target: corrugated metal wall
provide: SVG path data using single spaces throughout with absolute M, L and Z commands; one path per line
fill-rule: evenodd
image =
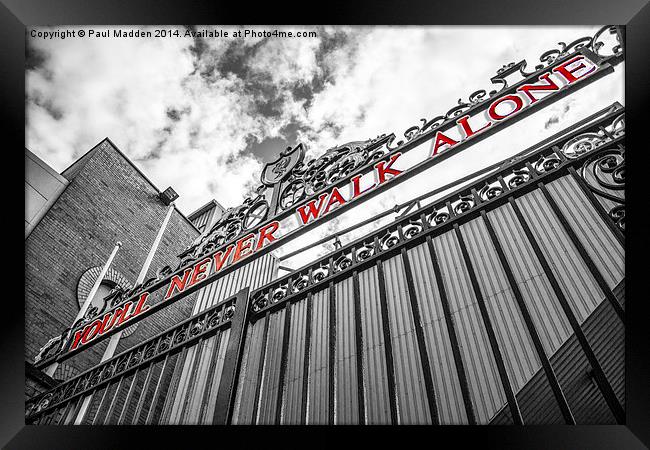
M 228 343 L 229 329 L 187 349 L 185 354 L 175 365 L 174 377 L 178 379 L 174 394 L 167 397 L 162 424 L 198 424 L 211 423 L 220 374 L 223 367 L 225 352 Z M 276 276 L 278 268 L 278 260 L 273 254 L 266 254 L 237 270 L 229 273 L 199 291 L 193 312 L 194 315 L 230 297 L 245 287 L 257 288 L 271 281 Z M 201 410 L 205 404 L 205 411 Z M 270 351 L 270 355 L 276 354 Z
M 540 413 L 530 401 L 520 406 L 525 423 L 563 422 L 562 416 L 542 370 L 539 356 L 482 216 L 459 227 L 505 366 L 506 380 L 502 380 L 459 240 L 453 229 L 430 240 L 441 278 L 437 280 L 432 254 L 426 242 L 409 249 L 406 254 L 412 274 L 413 300 L 410 296 L 404 257 L 400 253 L 358 273 L 357 281 L 351 276 L 290 302 L 280 310 L 266 314 L 248 327 L 234 414 L 233 423 L 359 423 L 359 419 L 368 424 L 392 423 L 391 404 L 398 424 L 430 423 L 435 419 L 427 401 L 423 356 L 428 358 L 438 421 L 443 424 L 469 423 L 458 368 L 463 370 L 476 423 L 489 423 L 500 412 L 501 421 L 513 421 L 506 400 L 504 382 L 522 399 L 522 389 L 534 381 L 537 393 L 551 399 Z M 597 411 L 590 416 L 576 412 L 577 423 L 612 423 L 612 417 L 597 387 L 576 390 L 575 381 L 590 369 L 586 358 L 580 350 L 556 354 L 573 333 L 550 282 L 510 203 L 486 213 L 538 335 L 546 357 L 550 358 L 570 407 L 582 412 L 581 404 L 589 398 Z M 537 189 L 515 200 L 580 324 L 605 302 L 605 295 L 541 191 Z M 611 288 L 624 279 L 624 250 L 572 178 L 565 176 L 547 186 L 598 270 Z M 613 322 L 584 329 L 599 359 L 617 346 L 622 356 L 623 325 L 616 317 Z M 622 358 L 601 364 L 621 403 L 623 399 Z M 418 346 L 412 301 L 417 304 L 424 338 L 424 350 Z M 441 285 L 450 310 L 451 322 L 445 320 Z M 355 281 L 358 285 L 359 314 L 355 313 Z M 452 332 L 459 343 L 459 356 L 454 355 Z M 598 330 L 599 326 L 608 328 L 607 335 Z
M 192 217 L 191 221 L 196 228 L 201 232 L 205 231 L 205 229 L 212 221 L 213 216 L 216 210 L 216 207 L 211 207 L 199 215 L 194 217 Z
M 360 302 L 361 318 L 361 327 L 363 339 L 362 352 L 363 358 L 362 366 L 365 406 L 365 424 L 385 424 L 390 423 L 391 418 L 385 346 L 379 301 L 380 294 L 376 267 L 372 267 L 359 273 Z

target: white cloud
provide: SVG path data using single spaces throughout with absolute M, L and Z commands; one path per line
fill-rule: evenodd
M 293 122 L 304 126 L 298 137 L 307 144 L 311 155 L 319 155 L 331 146 L 395 131 L 398 136 L 408 127 L 443 113 L 477 89 L 492 89 L 489 79 L 501 65 L 526 58 L 533 67 L 541 53 L 560 42 L 595 33 L 597 27 L 533 27 L 523 28 L 467 27 L 318 27 L 319 38 L 240 39 L 229 49 L 227 39 L 206 39 L 199 59 L 192 39 L 101 39 L 31 40 L 31 45 L 47 58 L 37 70 L 27 72 L 27 147 L 60 171 L 104 137 L 109 136 L 162 190 L 171 184 L 180 194 L 179 205 L 187 214 L 213 197 L 227 206 L 236 206 L 258 178 L 263 164 L 245 150 L 250 141 L 280 136 L 281 127 Z M 438 168 L 405 183 L 308 236 L 313 241 L 336 227 L 344 227 L 414 196 L 515 153 L 613 101 L 623 99 L 623 72 L 617 68 L 616 74 L 607 77 L 460 154 Z M 321 85 L 310 101 L 294 97 L 292 88 Z M 278 106 L 280 115 L 261 114 L 259 100 L 264 97 Z M 237 63 L 229 74 L 218 71 L 219 63 Z M 554 115 L 560 119 L 545 129 L 544 124 Z

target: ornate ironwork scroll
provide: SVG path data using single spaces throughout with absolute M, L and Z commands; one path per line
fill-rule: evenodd
M 26 422 L 33 422 L 37 418 L 78 397 L 102 386 L 132 370 L 164 357 L 168 353 L 182 346 L 190 343 L 202 337 L 206 338 L 229 324 L 234 315 L 237 300 L 233 298 L 215 306 L 132 348 L 83 373 L 64 382 L 53 389 L 40 395 L 28 400 L 26 404 Z
M 621 112 L 622 107 L 614 105 L 604 118 L 580 132 L 568 134 L 561 146 L 547 146 L 531 154 L 509 160 L 501 169 L 446 197 L 419 209 L 378 230 L 374 233 L 350 244 L 253 292 L 251 298 L 250 308 L 254 316 L 259 316 L 285 302 L 314 289 L 318 285 L 325 287 L 330 282 L 348 272 L 362 269 L 381 254 L 398 250 L 409 241 L 444 232 L 453 224 L 469 220 L 488 204 L 507 201 L 506 197 L 534 189 L 537 183 L 548 178 L 553 179 L 566 174 L 569 167 L 578 167 L 592 190 L 615 204 L 608 212 L 618 226 L 624 229 L 624 200 L 621 194 L 624 188 L 624 116 Z
M 237 243 L 242 244 L 242 238 L 262 227 L 289 216 L 298 203 L 305 203 L 330 189 L 332 185 L 347 182 L 356 174 L 370 172 L 378 159 L 386 159 L 400 152 L 405 152 L 433 137 L 436 132 L 455 125 L 459 117 L 474 114 L 487 109 L 496 97 L 515 90 L 521 83 L 532 82 L 554 64 L 560 64 L 580 53 L 602 69 L 601 74 L 608 73 L 612 66 L 624 59 L 623 30 L 618 26 L 605 26 L 592 37 L 585 37 L 544 52 L 539 58 L 539 62 L 531 72 L 526 72 L 527 61 L 505 64 L 490 80 L 495 88 L 491 90 L 482 89 L 474 92 L 465 100 L 461 100 L 445 113 L 430 119 L 421 119 L 420 124 L 409 127 L 403 133 L 403 139 L 399 139 L 393 134 L 383 134 L 373 139 L 345 144 L 329 149 L 319 157 L 304 161 L 303 148 L 299 145 L 282 153 L 278 159 L 265 167 L 261 185 L 238 207 L 228 209 L 219 220 L 180 255 L 176 267 L 164 267 L 153 277 L 120 298 L 134 299 L 143 291 L 151 292 L 160 288 L 191 266 Z M 552 153 L 538 155 L 539 159 L 524 167 L 516 167 L 517 172 L 504 174 L 505 186 L 491 183 L 476 188 L 480 195 L 469 193 L 447 205 L 438 205 L 435 216 L 426 220 L 440 224 L 457 214 L 464 214 L 485 201 L 491 201 L 507 190 L 529 181 L 534 175 L 531 171 L 542 173 L 555 170 L 560 163 L 560 156 Z M 591 136 L 573 144 L 572 153 L 568 151 L 562 157 L 582 160 L 582 154 L 590 152 L 590 146 L 597 146 L 600 136 Z M 400 176 L 400 181 L 422 169 L 432 161 L 439 161 L 446 157 L 444 153 L 438 158 L 424 161 L 407 175 Z M 298 235 L 297 229 L 282 236 L 285 241 Z M 217 272 L 204 278 L 203 283 L 208 283 Z M 276 244 L 270 244 L 261 251 L 269 251 Z M 387 238 L 386 243 L 394 243 L 394 238 Z M 612 213 L 620 217 L 620 208 Z M 310 225 L 301 228 L 300 232 L 306 231 Z M 374 196 L 383 186 L 373 191 Z M 453 152 L 444 152 L 449 156 Z
M 591 191 L 599 197 L 599 201 L 610 217 L 621 231 L 625 232 L 625 148 L 621 145 L 612 146 L 606 145 L 609 137 L 617 138 L 625 134 L 625 123 L 624 114 L 620 114 L 608 129 L 604 129 L 596 142 L 591 135 L 581 142 L 590 142 L 582 148 L 582 152 L 593 152 L 584 162 L 579 171 Z
M 530 73 L 526 71 L 527 63 L 524 59 L 517 63 L 512 62 L 501 67 L 490 80 L 497 88 L 490 90 L 481 89 L 470 94 L 466 100 L 459 99 L 457 103 L 445 113 L 429 119 L 421 118 L 420 124 L 409 127 L 403 133 L 404 139 L 397 140 L 396 134 L 383 134 L 373 139 L 353 142 L 331 148 L 319 157 L 304 159 L 304 147 L 300 144 L 293 148 L 287 148 L 276 161 L 266 165 L 262 171 L 261 186 L 256 190 L 257 196 L 247 198 L 241 206 L 227 210 L 223 217 L 206 233 L 181 254 L 179 267 L 196 260 L 213 249 L 235 240 L 253 227 L 285 211 L 311 195 L 352 174 L 359 169 L 383 157 L 419 136 L 441 127 L 498 95 L 512 85 L 550 66 L 558 60 L 583 49 L 589 50 L 600 58 L 619 57 L 623 55 L 623 37 L 621 28 L 616 26 L 604 26 L 593 37 L 585 36 L 568 43 L 559 42 L 558 47 L 546 51 L 540 55 L 539 62 Z M 270 210 L 270 200 L 263 197 L 266 187 L 279 189 L 277 208 Z

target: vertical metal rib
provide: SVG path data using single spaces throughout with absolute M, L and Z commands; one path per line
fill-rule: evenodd
M 365 424 L 365 408 L 363 370 L 363 338 L 361 324 L 360 288 L 359 283 L 358 271 L 354 270 L 352 278 L 353 282 L 354 309 L 355 331 L 356 358 L 357 374 L 358 410 L 359 424 Z
M 151 424 L 153 417 L 154 412 L 160 399 L 160 398 L 164 397 L 160 393 L 160 388 L 161 384 L 168 362 L 171 353 L 167 353 L 165 357 L 155 389 L 153 394 L 150 408 L 148 412 L 145 420 L 145 424 Z
M 186 419 L 187 409 L 193 395 L 194 389 L 198 388 L 196 381 L 196 374 L 201 361 L 202 354 L 204 349 L 204 339 L 201 337 L 195 345 L 196 349 L 192 363 L 189 379 L 189 385 L 185 391 L 182 408 L 178 420 L 179 424 L 183 424 Z
M 107 383 L 105 388 L 101 399 L 97 407 L 97 411 L 96 411 L 92 421 L 90 425 L 95 425 L 100 423 L 100 420 L 104 420 L 99 418 L 106 404 L 108 395 L 107 395 L 111 387 L 111 383 Z
M 67 424 L 74 424 L 74 420 L 78 414 L 80 410 L 83 403 L 83 396 L 79 396 L 74 404 L 75 405 L 72 411 L 72 414 L 67 416 L 66 419 Z
M 426 236 L 427 245 L 433 265 L 435 277 L 437 284 L 444 313 L 445 321 L 447 327 L 457 373 L 469 424 L 472 425 L 476 424 L 476 418 L 470 395 L 467 377 L 462 359 L 454 322 L 451 313 L 449 303 L 443 281 L 438 259 L 436 255 L 431 236 Z
M 103 420 L 103 424 L 107 424 L 113 415 L 115 411 L 118 401 L 119 393 L 122 387 L 123 382 L 125 377 L 121 375 L 119 382 L 110 402 L 110 406 L 108 411 L 106 415 Z
M 282 407 L 284 392 L 284 386 L 287 363 L 288 349 L 290 336 L 291 316 L 291 309 L 292 303 L 287 301 L 285 308 L 284 328 L 283 332 L 281 356 L 279 378 L 277 391 L 275 415 L 275 424 L 280 424 L 282 413 Z
M 559 285 L 559 284 L 537 242 L 522 214 L 514 198 L 510 197 L 508 200 L 514 211 L 516 216 L 544 271 L 576 336 L 577 339 L 594 372 L 594 378 L 600 391 L 618 423 L 621 424 L 625 423 L 625 413 L 604 373 L 602 368 L 586 338 L 583 331 Z
M 265 315 L 265 321 L 259 361 L 257 380 L 252 417 L 251 415 L 252 424 L 256 424 L 258 415 L 260 398 L 262 379 L 265 362 L 266 349 L 267 345 L 268 332 L 270 319 L 270 313 L 268 310 Z
M 118 417 L 117 424 L 120 425 L 124 419 L 125 412 L 128 410 L 128 406 L 131 400 L 133 394 L 133 390 L 140 370 L 136 370 L 133 375 L 133 377 L 129 386 L 125 400 L 120 413 Z
M 388 309 L 386 295 L 386 284 L 381 260 L 379 258 L 376 263 L 379 286 L 381 316 L 384 339 L 387 371 L 389 397 L 391 418 L 391 424 L 398 424 L 397 404 L 396 397 L 395 376 L 392 346 L 392 341 L 388 316 Z M 379 249 L 379 243 L 377 238 L 375 238 L 375 245 L 378 252 Z
M 421 317 L 417 300 L 412 271 L 406 248 L 402 247 L 401 255 L 406 276 L 407 287 L 416 336 L 420 359 L 422 365 L 428 404 L 430 412 L 432 423 L 438 425 L 440 421 L 436 403 L 434 386 L 432 378 L 431 367 L 426 347 Z
M 336 349 L 336 303 L 334 283 L 330 280 L 328 289 L 329 299 L 329 363 L 328 402 L 329 408 L 328 423 L 331 425 L 335 424 L 335 412 L 336 408 L 335 401 L 335 384 L 336 380 L 335 363 L 336 357 L 335 353 Z M 332 258 L 330 258 L 330 272 L 333 272 L 333 265 Z
M 568 222 L 566 218 L 559 208 L 557 204 L 544 184 L 541 181 L 538 185 L 545 198 L 558 218 L 562 226 L 581 256 L 598 285 L 622 322 L 625 323 L 625 313 L 620 304 L 607 284 L 602 275 L 591 258 Z
M 603 220 L 622 247 L 625 247 L 625 237 L 621 230 L 616 225 L 612 219 L 608 215 L 603 207 L 585 181 L 576 171 L 573 167 L 569 166 L 568 171 L 581 189 L 582 191 L 589 200 L 593 207 Z
M 484 325 L 497 366 L 502 384 L 507 398 L 509 407 L 515 424 L 522 425 L 523 421 L 517 400 L 508 377 L 503 359 L 489 315 L 479 286 L 478 281 L 463 238 L 462 233 L 457 223 L 455 223 L 454 228 L 468 272 L 477 301 Z
M 153 372 L 153 368 L 156 362 L 151 362 L 148 367 L 147 372 L 143 386 L 141 390 L 134 414 L 133 419 L 133 424 L 138 424 L 139 418 L 141 414 L 145 399 L 150 385 Z
M 178 392 L 178 388 L 181 382 L 182 369 L 187 358 L 188 349 L 188 345 L 183 345 L 179 355 L 174 362 L 170 372 L 170 383 L 167 390 L 163 395 L 164 401 L 159 419 L 159 423 L 165 424 L 169 424 L 172 415 L 176 394 Z M 171 391 L 174 395 L 168 395 Z
M 207 373 L 205 386 L 198 416 L 199 423 L 201 422 L 204 415 L 211 392 L 213 383 L 212 383 L 216 366 L 217 365 L 219 350 L 223 333 L 223 331 L 219 331 L 214 338 L 214 349 L 210 357 L 211 358 Z
M 309 364 L 310 355 L 311 335 L 312 309 L 313 295 L 310 291 L 306 300 L 307 302 L 307 308 L 305 326 L 305 343 L 303 365 L 302 393 L 301 414 L 301 425 L 307 424 L 307 400 L 308 396 Z
M 574 425 L 576 424 L 575 420 L 549 360 L 544 350 L 541 340 L 533 322 L 520 290 L 516 282 L 514 275 L 501 246 L 491 223 L 485 211 L 481 211 L 481 215 L 485 224 L 489 234 L 516 300 L 530 336 L 533 342 L 549 383 L 566 423 Z
M 58 418 L 56 424 L 59 425 L 64 425 L 65 423 L 66 418 L 68 415 L 71 408 L 73 408 L 74 402 L 69 400 L 64 408 L 62 415 Z

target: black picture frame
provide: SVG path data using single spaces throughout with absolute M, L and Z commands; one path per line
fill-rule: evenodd
M 647 140 L 643 122 L 648 109 L 650 37 L 650 6 L 647 0 L 514 0 L 486 2 L 406 2 L 389 1 L 360 2 L 330 1 L 285 5 L 269 2 L 254 6 L 246 2 L 146 0 L 68 0 L 2 0 L 0 33 L 2 45 L 0 71 L 3 86 L 2 123 L 9 129 L 5 134 L 5 174 L 20 177 L 19 147 L 24 144 L 25 29 L 31 25 L 212 23 L 231 24 L 294 23 L 448 25 L 541 25 L 616 24 L 626 26 L 625 96 L 627 145 L 630 149 L 627 180 L 626 257 L 627 322 L 626 329 L 626 425 L 596 426 L 529 426 L 355 427 L 230 427 L 152 426 L 146 427 L 24 426 L 24 310 L 20 298 L 22 268 L 18 256 L 22 249 L 8 249 L 6 243 L 18 245 L 19 219 L 12 221 L 5 244 L 4 290 L 0 346 L 2 361 L 0 372 L 0 444 L 9 449 L 39 448 L 56 449 L 116 449 L 145 446 L 153 448 L 237 445 L 251 447 L 280 445 L 290 448 L 301 446 L 331 447 L 335 441 L 344 440 L 353 445 L 369 446 L 387 442 L 385 437 L 398 438 L 398 445 L 464 448 L 563 449 L 641 449 L 650 446 L 650 354 L 644 259 L 649 245 L 648 197 L 643 187 Z M 5 211 L 23 211 L 21 195 L 9 195 L 5 197 Z M 12 185 L 5 193 L 17 189 Z

